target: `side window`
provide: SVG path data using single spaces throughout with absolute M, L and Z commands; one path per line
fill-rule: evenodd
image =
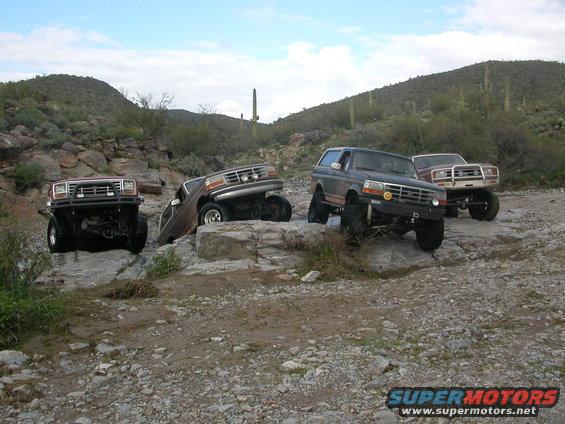
M 319 166 L 328 166 L 328 167 L 333 163 L 337 161 L 341 153 L 341 151 L 337 150 L 332 150 L 327 152 L 321 160 L 319 164 Z
M 351 152 L 349 151 L 345 151 L 347 152 L 344 152 L 339 161 L 339 162 L 341 165 L 341 169 L 344 170 L 347 168 L 351 156 Z
M 183 186 L 181 186 L 177 191 L 175 195 L 175 198 L 180 200 L 181 204 L 185 199 L 185 193 L 183 189 Z
M 192 180 L 184 183 L 185 189 L 188 194 L 190 194 L 202 180 L 201 178 L 197 178 L 199 179 Z

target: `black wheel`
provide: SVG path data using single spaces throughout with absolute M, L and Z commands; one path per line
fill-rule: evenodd
M 228 212 L 226 208 L 222 205 L 214 202 L 210 202 L 203 205 L 199 212 L 199 225 L 205 225 L 217 222 L 224 222 L 228 221 Z
M 488 190 L 479 190 L 474 194 L 472 199 L 473 203 L 484 203 L 481 205 L 473 205 L 469 206 L 469 213 L 472 218 L 476 220 L 485 221 L 491 221 L 495 218 L 498 213 L 499 209 L 499 201 L 498 196 L 494 193 Z
M 136 221 L 136 226 L 133 234 L 130 238 L 127 248 L 129 251 L 135 254 L 139 254 L 145 246 L 147 238 L 148 230 L 148 226 L 147 221 L 144 215 L 138 213 Z
M 329 218 L 330 208 L 329 206 L 322 203 L 325 199 L 325 197 L 322 191 L 316 191 L 313 196 L 310 203 L 308 214 L 308 223 L 315 223 L 326 224 Z
M 440 247 L 444 238 L 444 222 L 442 217 L 439 221 L 426 221 L 426 224 L 416 230 L 417 241 L 420 248 L 425 251 L 431 251 L 435 250 Z
M 292 214 L 292 207 L 286 198 L 280 195 L 274 195 L 268 196 L 265 200 L 265 206 L 264 213 L 262 217 L 262 221 L 263 220 L 278 222 L 286 222 L 290 221 Z
M 445 215 L 446 217 L 450 217 L 457 218 L 459 214 L 459 210 L 458 206 L 447 206 Z
M 372 228 L 367 221 L 367 204 L 360 204 L 356 199 L 345 205 L 342 213 L 340 226 L 351 236 L 358 239 L 362 239 L 368 237 Z
M 72 250 L 73 245 L 71 240 L 70 231 L 67 224 L 63 219 L 59 220 L 54 216 L 52 216 L 49 221 L 48 225 L 47 234 L 48 247 L 51 253 L 63 253 Z

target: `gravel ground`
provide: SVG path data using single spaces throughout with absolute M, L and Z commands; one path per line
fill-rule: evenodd
M 21 348 L 33 357 L 31 363 L 7 372 L 2 381 L 5 387 L 18 388 L 19 400 L 6 395 L 0 404 L 0 422 L 152 423 L 157 422 L 309 423 L 442 422 L 448 420 L 403 418 L 384 407 L 387 390 L 396 386 L 561 386 L 564 354 L 563 322 L 565 257 L 563 239 L 565 195 L 559 190 L 544 192 L 505 193 L 501 198 L 501 210 L 513 215 L 512 229 L 538 236 L 526 237 L 520 247 L 448 266 L 436 266 L 385 279 L 302 283 L 283 273 L 232 273 L 206 277 L 175 275 L 158 283 L 159 296 L 153 299 L 112 301 L 101 297 L 101 291 L 82 292 L 87 306 L 81 315 L 72 318 L 66 335 L 34 339 Z M 303 189 L 290 183 L 286 190 L 300 220 L 308 201 Z M 553 409 L 542 410 L 536 421 L 546 423 L 563 422 L 563 401 Z M 453 422 L 477 422 L 483 419 L 457 418 Z

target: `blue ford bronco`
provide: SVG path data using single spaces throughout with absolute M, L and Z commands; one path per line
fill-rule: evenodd
M 415 231 L 420 248 L 426 251 L 432 251 L 440 247 L 444 237 L 444 226 L 443 217 L 445 213 L 446 195 L 445 189 L 419 179 L 414 163 L 407 157 L 380 151 L 361 148 L 339 147 L 326 150 L 315 167 L 311 176 L 310 191 L 313 194 L 308 213 L 308 222 L 327 223 L 330 214 L 341 214 L 341 227 L 354 237 L 360 239 L 366 238 L 377 229 L 389 230 L 402 235 L 411 230 Z

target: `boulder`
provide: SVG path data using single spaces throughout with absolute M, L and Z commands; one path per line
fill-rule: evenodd
M 64 142 L 62 146 L 61 145 L 61 149 L 67 151 L 76 155 L 77 153 L 78 155 L 79 150 L 75 144 L 70 142 Z
M 42 167 L 44 171 L 45 178 L 49 181 L 56 181 L 60 179 L 62 175 L 61 168 L 59 162 L 56 157 L 47 152 L 39 151 L 34 151 L 31 157 L 30 161 L 39 163 Z
M 20 136 L 8 134 L 0 133 L 0 160 L 17 158 L 22 151 L 32 146 L 35 142 L 35 140 L 25 136 Z
M 60 166 L 63 168 L 73 168 L 77 166 L 78 162 L 78 157 L 74 154 L 68 151 L 64 150 L 58 150 L 54 152 L 54 155 L 58 161 Z
M 118 158 L 112 160 L 111 165 L 119 175 L 124 175 L 136 178 L 138 182 L 141 193 L 152 194 L 161 194 L 163 182 L 161 180 L 158 172 L 148 167 L 147 161 L 138 159 Z
M 29 359 L 28 355 L 20 351 L 12 350 L 2 350 L 0 353 L 0 365 L 15 365 L 20 366 L 26 363 Z
M 91 150 L 87 150 L 78 154 L 78 159 L 83 162 L 90 167 L 95 169 L 99 171 L 107 166 L 107 162 L 106 158 L 103 153 L 97 151 Z
M 36 279 L 36 284 L 51 286 L 56 286 L 64 290 L 95 287 L 113 282 L 122 273 L 129 268 L 134 267 L 138 261 L 143 261 L 143 258 L 124 250 L 108 250 L 110 251 L 92 252 L 78 251 L 51 255 L 53 268 Z M 131 278 L 137 277 L 133 274 Z
M 85 177 L 94 176 L 98 174 L 98 172 L 94 169 L 87 165 L 83 162 L 79 161 L 76 167 L 75 167 L 71 169 L 67 170 L 70 177 Z
M 118 141 L 118 146 L 120 149 L 124 149 L 133 148 L 137 149 L 140 147 L 139 146 L 138 142 L 134 139 L 130 137 L 131 138 L 126 138 Z
M 265 258 L 275 262 L 296 256 L 296 252 L 289 251 L 289 246 L 298 242 L 304 242 L 313 241 L 330 229 L 326 226 L 319 224 L 259 221 L 235 221 L 208 225 L 199 227 L 196 236 L 196 245 L 197 255 L 201 258 L 209 260 L 228 260 L 248 259 L 255 260 L 261 258 Z

